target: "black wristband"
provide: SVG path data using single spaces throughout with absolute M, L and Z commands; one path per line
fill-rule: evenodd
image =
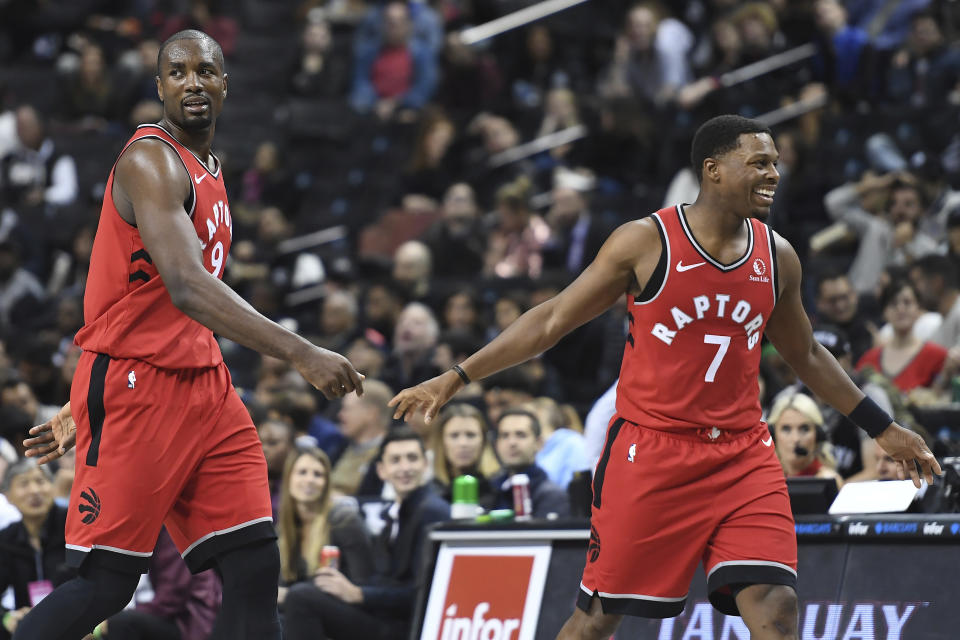
M 470 385 L 471 381 L 469 377 L 458 363 L 452 366 L 452 370 L 456 372 L 461 379 L 465 385 Z
M 865 396 L 853 411 L 847 417 L 874 438 L 879 435 L 895 420 L 870 398 Z

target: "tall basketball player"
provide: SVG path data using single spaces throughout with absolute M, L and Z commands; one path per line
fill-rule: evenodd
M 172 36 L 159 49 L 157 87 L 165 114 L 157 125 L 142 125 L 126 145 L 108 179 L 84 297 L 86 323 L 75 338 L 83 352 L 72 385 L 71 400 L 54 420 L 33 430 L 30 454 L 45 462 L 59 456 L 77 440 L 76 472 L 66 529 L 68 561 L 79 568 L 79 576 L 54 590 L 16 628 L 15 640 L 78 640 L 129 602 L 164 523 L 193 572 L 214 567 L 223 579 L 223 606 L 211 636 L 215 640 L 280 639 L 277 593 L 279 566 L 265 462 L 253 422 L 233 388 L 213 332 L 290 363 L 329 398 L 362 389 L 361 377 L 344 357 L 316 347 L 257 313 L 221 281 L 232 237 L 232 222 L 219 161 L 211 152 L 215 124 L 228 90 L 221 46 L 201 31 L 183 31 Z

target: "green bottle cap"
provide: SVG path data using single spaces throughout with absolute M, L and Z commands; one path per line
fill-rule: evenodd
M 514 511 L 511 509 L 497 509 L 489 512 L 489 515 L 494 522 L 503 521 L 508 521 L 514 519 Z
M 462 475 L 454 479 L 452 487 L 452 502 L 463 504 L 477 504 L 478 500 L 478 480 L 474 476 L 468 475 Z

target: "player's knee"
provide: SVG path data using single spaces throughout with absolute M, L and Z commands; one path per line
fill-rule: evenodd
M 605 640 L 614 634 L 622 619 L 623 615 L 607 614 L 603 612 L 599 602 L 595 598 L 588 613 L 576 608 L 573 620 L 576 628 L 575 636 L 580 640 Z
M 258 591 L 268 589 L 276 590 L 280 569 L 279 551 L 274 540 L 268 540 L 237 548 L 218 556 L 217 563 L 222 578 L 224 590 Z
M 102 558 L 95 556 L 85 561 L 79 571 L 78 579 L 88 588 L 96 594 L 100 605 L 108 609 L 114 607 L 118 610 L 123 608 L 131 599 L 140 580 L 140 573 L 132 571 L 120 571 L 104 565 Z
M 751 594 L 755 602 L 756 622 L 765 629 L 772 630 L 784 638 L 794 638 L 796 633 L 798 617 L 798 600 L 796 592 L 793 588 L 783 585 L 762 585 L 762 588 L 752 590 Z
M 619 626 L 622 617 L 613 615 L 603 614 L 589 618 L 584 629 L 586 631 L 585 640 L 605 640 L 613 635 Z

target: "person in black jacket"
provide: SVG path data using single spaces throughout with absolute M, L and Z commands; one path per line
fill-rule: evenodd
M 2 622 L 0 626 L 0 639 L 9 640 L 20 621 L 33 606 L 55 587 L 73 577 L 76 573 L 66 565 L 64 532 L 67 508 L 55 506 L 52 479 L 46 467 L 39 467 L 33 459 L 21 459 L 9 467 L 3 477 L 2 489 L 7 498 L 22 514 L 22 520 L 0 530 L 0 593 L 12 586 L 16 608 L 10 610 L 0 607 Z
M 334 568 L 325 568 L 318 572 L 313 583 L 300 583 L 291 587 L 285 601 L 285 639 L 290 640 L 345 640 L 355 638 L 374 640 L 402 640 L 409 636 L 412 613 L 421 576 L 422 556 L 427 526 L 450 518 L 450 506 L 425 485 L 423 479 L 427 464 L 424 445 L 417 433 L 406 426 L 391 431 L 384 439 L 377 455 L 377 470 L 382 480 L 393 487 L 398 500 L 384 512 L 385 526 L 374 542 L 375 574 L 362 585 L 355 584 Z
M 510 408 L 501 413 L 496 422 L 496 450 L 505 470 L 489 478 L 495 495 L 493 509 L 514 508 L 513 481 L 516 474 L 524 474 L 528 477 L 532 508 L 533 518 L 546 518 L 552 513 L 559 517 L 570 517 L 570 504 L 567 492 L 549 479 L 546 473 L 535 461 L 536 455 L 543 446 L 542 427 L 536 415 L 527 409 L 519 408 Z

